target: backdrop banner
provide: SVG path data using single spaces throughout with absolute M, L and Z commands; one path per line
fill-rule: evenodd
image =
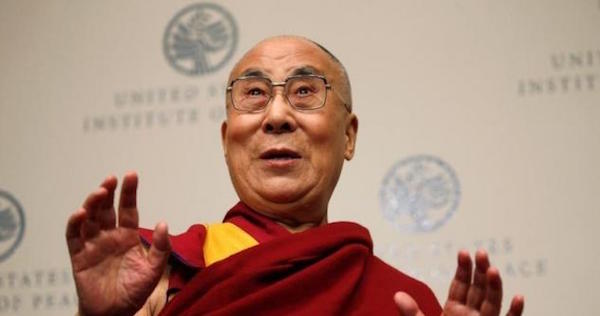
M 168 221 L 171 233 L 181 233 L 191 224 L 217 222 L 237 200 L 225 166 L 219 130 L 225 115 L 224 97 L 228 72 L 247 49 L 265 37 L 280 34 L 308 36 L 331 50 L 345 64 L 352 82 L 354 103 L 360 126 L 355 158 L 346 165 L 329 207 L 330 221 L 347 220 L 358 222 L 370 229 L 377 254 L 390 264 L 430 285 L 443 304 L 455 268 L 458 249 L 486 249 L 504 277 L 505 307 L 513 293 L 526 295 L 526 315 L 587 315 L 600 308 L 595 287 L 600 281 L 600 251 L 594 241 L 600 240 L 600 205 L 600 4 L 599 0 L 417 1 L 275 1 L 128 1 L 4 0 L 0 14 L 0 306 L 0 315 L 71 315 L 77 310 L 77 303 L 64 234 L 67 219 L 108 174 L 120 176 L 133 169 L 140 173 L 139 200 L 141 226 L 152 227 L 160 220 Z

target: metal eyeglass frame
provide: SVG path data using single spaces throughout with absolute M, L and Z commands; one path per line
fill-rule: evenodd
M 234 109 L 240 112 L 249 113 L 258 113 L 264 111 L 272 100 L 274 96 L 273 89 L 275 87 L 284 87 L 283 95 L 287 101 L 290 106 L 297 111 L 303 112 L 315 110 L 322 108 L 325 104 L 327 100 L 327 90 L 331 90 L 331 86 L 328 82 L 325 76 L 314 74 L 307 74 L 305 75 L 295 75 L 287 77 L 284 81 L 278 82 L 274 82 L 269 78 L 261 76 L 245 76 L 239 77 L 231 81 L 230 85 L 225 89 L 230 95 L 232 105 Z M 318 78 L 324 81 L 325 87 L 325 98 L 323 99 L 323 103 L 319 106 L 314 108 L 306 109 L 299 108 L 292 104 L 288 97 L 287 92 L 286 85 L 290 79 L 301 78 L 305 78 L 307 77 Z M 236 106 L 232 94 L 232 90 L 234 83 L 240 80 L 251 79 L 249 78 L 254 78 L 261 79 L 265 80 L 270 83 L 270 95 L 264 107 L 257 110 L 252 111 L 240 109 Z

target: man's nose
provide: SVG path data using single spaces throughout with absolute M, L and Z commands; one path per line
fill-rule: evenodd
M 297 128 L 297 125 L 294 114 L 295 111 L 289 103 L 281 89 L 274 89 L 271 103 L 267 106 L 262 128 L 265 133 L 278 134 L 292 132 Z

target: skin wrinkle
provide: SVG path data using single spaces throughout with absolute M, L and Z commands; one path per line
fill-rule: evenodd
M 357 117 L 348 111 L 339 109 L 337 105 L 344 105 L 339 93 L 331 94 L 322 108 L 301 113 L 291 108 L 284 96 L 275 92 L 269 104 L 261 113 L 242 113 L 232 109 L 228 93 L 227 108 L 227 119 L 222 126 L 223 147 L 232 182 L 240 198 L 252 208 L 281 222 L 291 230 L 300 230 L 327 223 L 327 205 L 340 175 L 344 159 L 352 159 L 358 125 Z M 311 41 L 298 37 L 274 37 L 261 42 L 245 54 L 231 72 L 229 80 L 250 74 L 264 75 L 274 81 L 282 81 L 291 75 L 306 72 L 324 75 L 332 86 L 339 85 L 341 72 L 338 62 Z M 301 156 L 290 169 L 266 168 L 264 159 L 260 159 L 260 154 L 270 148 L 286 148 L 296 152 Z
M 341 97 L 349 112 L 352 112 L 352 102 L 351 85 L 347 71 L 344 66 L 338 58 L 326 48 L 320 44 L 312 40 L 307 39 L 318 47 L 326 53 L 338 66 L 338 70 L 340 73 L 338 74 L 341 79 Z
M 332 86 L 333 90 L 341 99 L 349 112 L 351 113 L 353 106 L 351 89 L 351 85 L 347 71 L 344 66 L 337 57 L 322 45 L 314 41 L 304 37 L 287 35 L 281 35 L 263 40 L 254 46 L 256 47 L 267 41 L 281 39 L 293 39 L 310 43 L 326 54 L 326 55 L 336 66 L 336 75 L 340 80 L 335 83 L 331 81 L 329 82 Z M 241 63 L 251 51 L 250 49 L 238 62 L 233 68 L 227 82 L 230 82 L 236 78 L 232 77 L 232 76 Z M 230 102 L 226 102 L 227 107 Z
M 223 150 L 233 185 L 241 200 L 251 208 L 269 217 L 293 232 L 302 231 L 327 222 L 327 207 L 345 161 L 353 158 L 358 128 L 358 120 L 355 114 L 339 108 L 343 100 L 339 94 L 328 97 L 323 107 L 309 111 L 297 111 L 289 105 L 282 94 L 277 93 L 262 113 L 247 113 L 235 111 L 227 103 L 227 119 L 221 126 Z M 170 270 L 168 263 L 171 250 L 166 223 L 156 224 L 150 245 L 140 243 L 136 197 L 138 178 L 136 172 L 128 172 L 123 179 L 118 207 L 114 207 L 117 178 L 111 175 L 102 182 L 99 189 L 91 193 L 80 209 L 70 216 L 67 224 L 66 237 L 79 304 L 78 314 L 98 315 L 131 314 L 138 310 L 137 316 L 159 311 L 177 292 L 168 293 Z M 258 44 L 247 53 L 230 74 L 231 79 L 246 66 L 268 74 L 275 80 L 283 80 L 306 65 L 321 71 L 333 86 L 345 80 L 338 60 L 320 45 L 301 37 L 284 36 L 268 39 Z M 476 255 L 474 280 L 472 280 L 473 263 L 467 250 L 461 250 L 458 255 L 458 265 L 444 309 L 443 315 L 498 315 L 502 301 L 502 283 L 498 269 L 490 266 L 486 251 L 481 249 Z M 415 300 L 407 293 L 397 292 L 394 298 L 400 311 L 411 311 L 423 316 Z M 518 295 L 513 298 L 508 315 L 521 316 L 525 297 Z
M 324 76 L 323 72 L 313 67 L 308 65 L 303 65 L 305 66 L 300 66 L 292 71 L 291 74 L 282 81 L 273 80 L 260 69 L 255 69 L 251 68 L 242 72 L 240 76 L 230 82 L 229 87 L 232 87 L 237 80 L 255 77 L 258 78 L 263 78 L 269 81 L 271 85 L 273 85 L 287 84 L 288 80 L 294 76 L 317 75 Z M 271 102 L 272 98 L 274 98 L 276 93 L 273 89 L 276 87 L 271 86 L 271 92 L 270 98 L 265 107 Z M 264 107 L 259 110 L 255 111 L 247 111 L 250 112 L 260 112 L 264 110 Z M 308 110 L 302 110 L 305 111 L 311 111 L 315 109 L 310 109 Z M 325 78 L 328 84 L 327 78 Z M 285 98 L 288 98 L 287 94 Z M 331 88 L 331 85 L 328 86 Z M 284 91 L 285 96 L 285 90 Z
M 312 75 L 314 74 L 319 75 L 323 75 L 323 73 L 311 66 L 307 65 L 305 66 L 301 66 L 292 72 L 290 76 L 301 75 Z M 270 79 L 268 74 L 264 73 L 261 69 L 249 68 L 241 73 L 238 78 L 243 77 L 260 77 Z M 230 85 L 234 81 L 235 79 L 230 81 Z

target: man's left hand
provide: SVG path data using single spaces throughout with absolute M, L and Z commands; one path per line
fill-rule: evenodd
M 464 250 L 459 252 L 458 257 L 458 265 L 455 276 L 451 283 L 448 298 L 443 310 L 442 315 L 447 316 L 497 316 L 501 313 L 502 293 L 502 283 L 499 271 L 490 265 L 487 253 L 480 249 L 475 256 L 475 271 L 473 274 L 473 265 L 469 253 Z M 424 316 L 414 299 L 404 292 L 397 292 L 393 298 L 402 316 Z M 507 316 L 521 316 L 524 305 L 524 300 L 523 296 L 517 295 L 513 297 Z

